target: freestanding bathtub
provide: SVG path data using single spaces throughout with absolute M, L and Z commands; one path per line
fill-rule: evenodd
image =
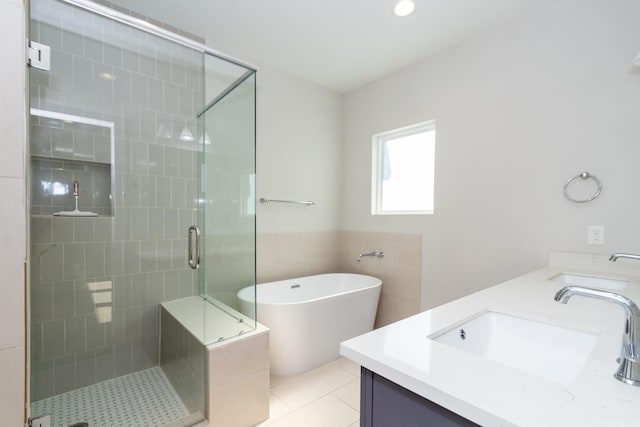
M 336 273 L 311 276 L 256 285 L 258 322 L 270 328 L 270 352 L 271 372 L 276 375 L 284 376 L 298 374 L 338 358 L 340 342 L 367 332 L 373 329 L 382 282 L 379 278 L 364 275 Z M 247 287 L 238 292 L 241 311 L 246 315 L 253 316 L 254 287 Z

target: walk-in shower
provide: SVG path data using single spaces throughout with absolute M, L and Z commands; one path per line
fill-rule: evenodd
M 187 32 L 174 33 L 148 23 L 135 14 L 80 0 L 30 0 L 29 39 L 50 48 L 50 70 L 30 67 L 29 190 L 30 237 L 29 306 L 29 397 L 31 417 L 50 415 L 54 426 L 66 426 L 85 421 L 92 425 L 188 425 L 204 419 L 206 386 L 204 359 L 196 356 L 195 341 L 207 345 L 254 329 L 255 322 L 237 312 L 236 291 L 255 282 L 255 68 L 208 49 Z M 160 321 L 160 305 L 189 300 L 188 321 L 199 324 L 183 337 Z M 172 313 L 180 324 L 187 321 Z

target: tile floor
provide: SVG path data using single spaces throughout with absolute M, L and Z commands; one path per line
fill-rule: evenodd
M 300 375 L 289 377 L 271 376 L 270 409 L 270 418 L 256 427 L 359 427 L 360 381 L 360 366 L 344 358 L 339 359 Z M 90 421 L 90 425 L 148 425 L 137 418 L 128 423 L 118 417 L 140 416 L 138 413 L 132 415 L 125 411 L 128 403 L 119 401 L 115 406 L 120 409 L 99 410 L 99 405 L 92 409 L 91 413 L 75 414 L 75 421 L 80 419 Z M 158 383 L 164 381 L 169 384 L 159 367 L 101 383 L 98 388 L 112 387 L 125 382 L 128 388 L 131 379 L 140 379 L 134 384 L 142 384 L 135 387 L 142 387 L 149 383 L 156 392 L 141 392 L 145 396 L 158 394 L 158 390 L 168 389 L 173 392 L 170 386 L 162 388 Z M 41 413 L 54 413 L 54 409 L 46 406 L 69 401 L 61 398 L 33 403 Z M 87 394 L 86 390 L 92 391 L 97 386 L 91 386 L 81 390 L 68 393 L 70 397 L 82 392 L 94 400 L 106 402 L 111 401 L 101 396 L 96 400 L 92 393 Z M 118 420 L 106 420 L 94 418 L 99 414 L 117 414 Z M 139 402 L 121 390 L 117 393 L 126 401 Z M 69 425 L 70 420 L 60 416 L 56 425 Z M 163 411 L 157 411 L 153 404 L 153 417 L 161 416 Z M 158 425 L 166 423 L 160 419 L 152 421 L 150 425 Z M 61 405 L 61 413 L 71 415 L 69 408 L 64 409 Z M 148 406 L 136 404 L 138 408 Z M 171 425 L 185 425 L 179 422 Z M 164 400 L 161 406 L 168 405 Z M 187 408 L 181 408 L 186 413 Z M 80 407 L 88 405 L 74 405 Z
M 360 366 L 344 358 L 337 360 L 305 373 L 290 377 L 271 376 L 270 411 L 270 418 L 257 426 L 282 427 L 354 427 L 359 426 L 360 380 Z
M 47 414 L 51 415 L 52 427 L 64 427 L 79 422 L 88 422 L 90 426 L 151 426 L 164 425 L 174 420 L 185 418 L 190 414 L 172 387 L 161 368 L 155 367 L 112 379 L 31 403 L 31 415 L 35 417 Z M 177 422 L 176 426 L 183 426 L 183 422 Z

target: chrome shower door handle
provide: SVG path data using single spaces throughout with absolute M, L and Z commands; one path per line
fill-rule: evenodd
M 191 225 L 188 230 L 188 264 L 190 268 L 194 269 L 198 269 L 200 265 L 200 229 L 195 225 Z M 195 257 L 194 254 L 194 246 L 193 237 L 195 234 Z

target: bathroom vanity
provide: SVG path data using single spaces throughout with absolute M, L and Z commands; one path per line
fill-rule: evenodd
M 574 285 L 598 288 L 621 295 L 640 304 L 640 262 L 627 260 L 612 263 L 603 255 L 550 253 L 549 266 L 341 343 L 341 355 L 362 365 L 361 388 L 361 426 L 395 426 L 400 419 L 404 426 L 467 426 L 472 425 L 495 426 L 640 426 L 640 388 L 614 379 L 625 328 L 625 310 L 614 304 L 592 298 L 574 297 L 567 305 L 554 301 L 554 296 L 563 286 Z
M 363 367 L 361 367 L 361 403 L 360 408 L 361 418 L 360 427 L 387 426 L 398 425 L 400 419 L 403 426 L 469 427 L 478 425 L 449 410 Z

